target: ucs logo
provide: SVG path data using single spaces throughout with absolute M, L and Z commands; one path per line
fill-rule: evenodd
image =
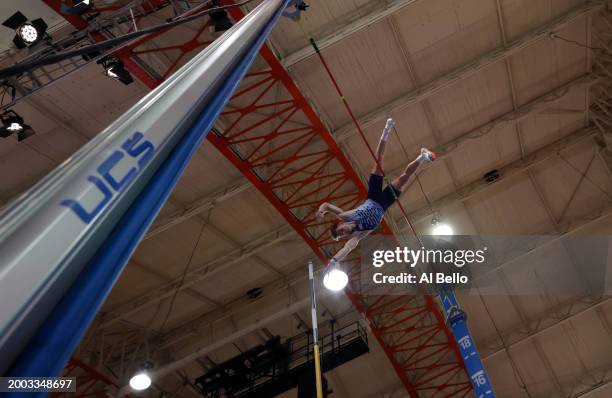
M 121 147 L 122 150 L 117 150 L 105 159 L 97 168 L 97 174 L 88 176 L 87 180 L 95 186 L 102 194 L 102 198 L 94 207 L 92 211 L 87 211 L 81 203 L 73 199 L 67 199 L 61 202 L 61 205 L 70 208 L 81 220 L 87 224 L 99 214 L 116 194 L 120 193 L 136 176 L 146 165 L 151 159 L 155 150 L 154 146 L 149 140 L 143 140 L 144 136 L 141 132 L 136 132 L 133 136 L 124 142 Z M 123 177 L 114 177 L 111 173 L 114 167 L 125 158 L 137 159 L 137 163 L 126 172 Z

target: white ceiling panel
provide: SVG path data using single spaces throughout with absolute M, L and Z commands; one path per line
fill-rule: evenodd
M 432 97 L 429 101 L 434 119 L 440 135 L 441 143 L 445 143 L 486 123 L 512 110 L 511 96 L 504 65 L 503 63 L 497 63 L 478 74 L 464 80 L 444 90 Z
M 384 19 L 354 34 L 354 39 L 323 49 L 322 53 L 341 89 L 357 115 L 363 115 L 385 104 L 389 98 L 395 98 L 412 89 L 414 85 L 406 70 L 399 50 L 393 40 L 389 25 Z M 323 66 L 317 57 L 312 57 L 293 67 L 293 74 L 299 77 L 309 95 L 314 98 L 318 107 L 324 109 L 333 127 L 342 126 L 350 120 L 341 100 L 335 91 L 331 82 L 324 72 Z
M 550 22 L 564 14 L 578 7 L 586 1 L 580 0 L 542 0 L 534 2 L 529 0 L 500 0 L 500 4 L 502 12 L 503 20 L 506 29 L 508 40 L 511 41 L 522 35 Z
M 501 46 L 501 38 L 497 20 L 497 16 L 493 1 L 470 0 L 462 1 L 436 1 L 423 2 L 421 7 L 427 9 L 428 13 L 421 13 L 415 8 L 407 8 L 397 13 L 393 18 L 397 22 L 401 37 L 412 60 L 417 74 L 421 83 L 426 83 Z

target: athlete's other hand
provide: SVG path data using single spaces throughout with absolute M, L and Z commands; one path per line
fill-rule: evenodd
M 318 220 L 322 220 L 328 212 L 327 210 L 323 210 L 319 209 L 316 213 L 316 217 Z
M 327 213 L 329 212 L 327 209 L 327 203 L 322 203 L 319 207 L 316 213 L 316 217 L 318 220 L 322 220 Z

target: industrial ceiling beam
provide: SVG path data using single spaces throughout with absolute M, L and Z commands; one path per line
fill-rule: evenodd
M 549 331 L 565 324 L 580 316 L 592 311 L 601 311 L 601 308 L 612 301 L 611 297 L 602 296 L 590 302 L 587 306 L 571 313 L 571 309 L 575 301 L 582 301 L 579 299 L 570 303 L 570 312 L 564 313 L 557 321 L 551 324 L 546 324 L 546 326 L 537 328 L 525 336 L 483 357 L 484 361 L 490 360 L 499 354 L 504 353 L 510 358 L 510 350 L 524 343 L 532 342 L 540 356 L 543 356 L 542 360 L 548 373 L 552 373 L 551 377 L 558 391 L 563 389 L 550 364 L 537 337 Z M 595 384 L 570 395 L 575 398 L 590 395 L 594 388 L 596 390 L 610 383 L 610 379 L 599 384 Z M 606 213 L 610 215 L 612 206 L 608 205 Z M 593 380 L 592 374 L 584 373 L 591 380 Z M 540 320 L 537 325 L 544 323 Z M 601 325 L 605 328 L 607 325 Z
M 175 212 L 171 215 L 157 222 L 147 234 L 145 238 L 149 238 L 181 222 L 210 209 L 213 204 L 217 201 L 223 200 L 247 189 L 250 185 L 237 182 L 226 192 L 222 192 L 209 198 L 205 198 L 197 201 L 186 208 Z M 443 154 L 456 146 L 461 138 L 471 136 L 475 133 L 480 133 L 485 130 L 489 130 L 514 120 L 514 122 L 537 112 L 541 105 L 543 108 L 550 99 L 546 99 L 550 95 L 554 95 L 554 91 L 540 98 L 539 104 L 537 100 L 520 108 L 519 110 L 502 116 L 494 121 L 480 127 L 478 131 L 472 131 L 436 149 Z M 596 4 L 591 7 L 581 8 L 568 13 L 562 17 L 554 24 L 554 28 L 558 29 L 575 20 L 598 9 L 599 5 Z M 340 133 L 337 139 L 341 141 L 349 137 Z M 402 3 L 409 4 L 410 0 L 405 2 L 399 2 L 393 6 L 398 7 Z M 526 37 L 516 41 L 519 42 L 528 41 Z M 511 47 L 503 53 L 513 52 Z M 557 89 L 558 90 L 566 90 L 569 86 Z M 581 83 L 574 81 L 570 86 L 574 83 L 579 84 Z M 379 17 L 374 16 L 375 19 Z
M 161 233 L 193 217 L 206 212 L 212 209 L 217 204 L 232 198 L 252 187 L 245 179 L 241 178 L 240 180 L 228 185 L 224 188 L 212 194 L 197 200 L 165 217 L 162 218 L 154 223 L 143 239 L 148 239 Z
M 182 342 L 187 338 L 197 336 L 205 331 L 207 326 L 219 321 L 227 318 L 241 311 L 249 312 L 255 310 L 256 302 L 248 301 L 245 297 L 241 297 L 226 305 L 221 309 L 210 311 L 188 322 L 178 326 L 163 335 L 156 338 L 160 348 L 165 348 Z M 311 256 L 308 256 L 295 262 L 293 270 L 287 274 L 284 278 L 276 278 L 267 283 L 262 286 L 263 295 L 259 299 L 275 297 L 275 296 L 289 292 L 298 284 L 306 282 L 308 275 L 304 271 L 304 265 Z M 301 319 L 299 323 L 304 323 Z M 297 300 L 297 296 L 293 296 Z
M 432 211 L 438 211 L 442 209 L 467 200 L 473 197 L 477 194 L 481 194 L 487 190 L 494 186 L 498 186 L 502 181 L 507 180 L 539 164 L 556 156 L 559 152 L 592 138 L 598 133 L 597 129 L 593 127 L 588 127 L 579 130 L 523 158 L 515 161 L 499 169 L 500 178 L 493 183 L 489 183 L 481 178 L 473 181 L 460 189 L 431 202 L 431 207 L 425 206 L 411 212 L 412 219 L 417 222 L 431 215 Z M 396 221 L 402 230 L 406 230 L 409 226 L 399 217 Z
M 557 100 L 564 98 L 574 90 L 588 88 L 602 80 L 594 75 L 586 74 L 556 88 L 528 103 L 472 130 L 467 132 L 452 140 L 435 148 L 436 153 L 441 157 L 445 157 L 462 143 L 474 138 L 487 134 L 506 126 L 515 124 L 531 116 L 553 108 Z M 215 204 L 231 198 L 249 189 L 252 185 L 241 178 L 222 190 L 195 201 L 183 209 L 178 210 L 156 222 L 145 236 L 145 240 L 195 216 L 211 209 Z
M 175 325 L 169 325 L 168 331 L 147 337 L 148 345 L 158 350 L 163 350 L 176 345 L 184 346 L 190 338 L 197 338 L 199 343 L 210 331 L 213 326 L 221 321 L 228 320 L 240 313 L 253 313 L 260 304 L 263 297 L 276 302 L 281 302 L 287 299 L 287 292 L 291 293 L 293 288 L 300 283 L 307 281 L 307 275 L 304 271 L 304 265 L 313 255 L 308 255 L 293 262 L 290 267 L 292 271 L 284 277 L 274 279 L 262 285 L 263 296 L 254 301 L 245 295 L 238 297 L 218 308 L 200 315 L 195 319 Z M 126 352 L 128 357 L 132 356 L 136 346 L 136 342 Z M 298 296 L 292 295 L 293 300 L 290 299 L 288 305 L 299 300 Z M 136 341 L 141 343 L 141 337 L 137 337 Z M 99 350 L 94 347 L 93 351 Z
M 259 329 L 273 321 L 279 320 L 296 312 L 308 305 L 309 298 L 304 298 L 294 303 L 286 305 L 283 309 L 250 324 L 230 335 L 209 345 L 199 349 L 192 353 L 174 362 L 167 364 L 161 366 L 159 376 L 181 368 L 201 357 L 210 353 L 215 350 L 233 342 L 242 337 Z M 608 203 L 603 209 L 599 209 L 583 218 L 580 224 L 576 224 L 572 228 L 563 234 L 559 235 L 557 239 L 571 234 L 593 225 L 599 222 L 612 214 L 612 203 Z M 187 338 L 195 336 L 193 328 L 181 327 L 178 333 L 173 333 L 171 339 L 166 339 L 166 344 L 162 347 L 167 347 L 171 345 L 181 343 Z M 612 299 L 607 297 L 604 301 L 600 301 L 593 306 L 596 307 L 608 302 Z M 540 334 L 550 327 L 539 330 L 536 334 Z M 498 353 L 496 352 L 489 355 L 485 358 L 489 358 Z M 326 291 L 321 289 L 321 294 L 325 295 Z M 586 309 L 573 315 L 577 315 L 589 309 Z M 521 341 L 511 343 L 512 347 Z M 302 274 L 303 270 L 297 270 Z
M 471 137 L 489 133 L 495 129 L 518 121 L 547 107 L 555 106 L 554 100 L 565 97 L 572 89 L 588 86 L 600 80 L 590 75 L 586 75 L 554 90 L 515 111 L 503 115 L 489 123 L 462 135 L 456 139 L 438 148 L 440 155 L 444 156 L 461 143 Z M 501 176 L 499 181 L 520 173 L 554 156 L 557 152 L 568 148 L 586 139 L 594 136 L 598 132 L 593 128 L 587 128 L 576 132 L 543 149 L 527 157 L 523 160 L 518 160 L 501 168 L 500 172 Z M 198 214 L 212 207 L 213 203 L 224 198 L 228 198 L 249 187 L 246 185 L 242 185 L 238 182 L 227 190 L 198 201 L 193 205 L 184 210 L 178 211 L 152 228 L 157 233 Z M 432 202 L 432 208 L 439 209 L 464 201 L 477 194 L 491 187 L 480 178 L 444 197 Z M 430 208 L 425 206 L 410 214 L 415 221 L 431 215 Z M 144 296 L 135 300 L 143 304 L 133 307 L 132 311 L 136 311 L 158 301 L 157 293 L 151 293 L 152 301 L 146 303 Z M 400 218 L 395 221 L 402 229 L 406 229 L 404 220 Z M 121 312 L 123 317 L 128 315 L 127 309 L 107 316 L 115 317 Z M 103 328 L 113 323 L 109 320 L 103 323 Z M 234 255 L 233 251 L 222 258 L 230 258 Z M 153 290 L 158 292 L 164 289 L 165 285 Z
M 310 304 L 310 297 L 307 297 L 297 302 L 286 306 L 285 308 L 255 322 L 241 329 L 191 353 L 188 355 L 168 364 L 165 364 L 153 371 L 151 377 L 154 379 L 160 379 L 164 376 L 174 371 L 178 370 L 196 360 L 211 353 L 215 350 L 232 343 L 254 332 L 276 320 L 281 319 L 286 316 L 296 312 Z M 322 290 L 321 294 L 325 296 L 331 293 Z M 125 394 L 129 391 L 123 387 L 122 389 Z M 124 396 L 121 390 L 117 396 Z
M 337 201 L 344 198 L 344 206 L 351 207 L 364 198 L 366 193 L 363 183 L 320 120 L 285 70 L 268 48 L 264 46 L 261 55 L 271 68 L 271 78 L 281 83 L 293 99 L 285 108 L 286 119 L 290 119 L 299 109 L 312 125 L 312 130 L 293 131 L 287 139 L 279 138 L 278 125 L 264 131 L 257 130 L 266 120 L 254 122 L 243 117 L 259 105 L 275 105 L 279 102 L 257 104 L 273 85 L 262 79 L 240 91 L 240 95 L 254 93 L 246 101 L 242 111 L 225 131 L 207 137 L 260 191 L 295 229 L 322 262 L 326 262 L 331 257 L 337 243 L 329 237 L 325 224 L 316 220 L 315 214 L 317 205 L 323 201 Z M 372 333 L 382 348 L 409 395 L 416 398 L 420 389 L 437 389 L 449 395 L 471 387 L 461 356 L 450 331 L 432 297 L 427 295 L 415 298 L 422 311 L 428 315 L 425 319 L 411 308 L 406 307 L 389 318 L 378 317 L 375 312 L 367 311 L 370 299 L 357 291 L 346 289 L 345 293 L 357 310 L 368 318 Z M 417 334 L 416 328 L 425 324 L 432 327 L 431 338 L 442 346 L 439 356 L 448 355 L 453 366 L 441 370 L 436 356 L 416 356 L 414 361 L 408 361 L 404 354 L 405 350 L 413 349 L 420 353 L 424 349 L 419 340 L 425 337 Z M 385 322 L 393 322 L 409 336 L 415 336 L 401 351 L 394 348 L 391 335 L 395 329 L 384 328 Z M 321 144 L 318 150 L 307 145 L 316 141 Z M 230 8 L 229 12 L 237 19 L 239 10 Z M 387 224 L 383 222 L 380 228 L 386 233 L 390 231 Z M 418 377 L 418 373 L 429 373 L 431 377 Z M 251 150 L 240 143 L 251 142 Z M 325 171 L 329 164 L 334 172 Z M 452 378 L 454 383 L 447 383 Z
M 160 341 L 162 345 L 159 347 L 166 347 L 184 342 L 185 339 L 197 335 L 197 330 L 204 330 L 201 325 L 213 322 L 220 318 L 210 313 L 205 315 L 199 321 L 190 322 L 189 326 L 180 327 L 166 335 L 161 337 Z M 598 209 L 590 214 L 573 223 L 573 227 L 563 234 L 559 235 L 558 239 L 563 236 L 575 233 L 604 219 L 612 214 L 612 204 L 609 204 L 602 209 Z M 573 138 L 576 140 L 568 140 L 569 145 L 575 145 L 577 141 L 576 137 L 583 139 L 593 136 L 590 134 L 584 134 L 585 130 L 582 130 L 567 138 Z M 266 295 L 271 295 L 282 292 L 285 288 L 284 285 L 279 287 L 265 287 Z M 303 278 L 303 272 L 297 270 L 288 277 L 294 281 L 290 283 L 296 283 L 298 279 Z M 238 302 L 232 307 L 232 313 L 239 309 L 244 303 Z M 562 147 L 555 147 L 559 151 L 565 149 Z M 271 285 L 277 284 L 281 281 L 271 282 Z M 511 346 L 518 342 L 511 342 Z M 227 308 L 222 311 L 227 312 Z M 585 311 L 581 309 L 580 313 Z M 496 354 L 494 353 L 486 357 Z
M 345 25 L 326 36 L 317 40 L 317 45 L 321 50 L 331 46 L 359 31 L 387 17 L 409 5 L 418 1 L 416 0 L 392 0 L 386 4 L 376 8 L 375 11 Z M 299 50 L 288 55 L 281 59 L 281 63 L 286 69 L 305 59 L 315 54 L 314 49 L 309 44 Z
M 154 277 L 160 281 L 168 283 L 170 279 L 159 272 L 141 263 L 137 262 L 132 258 L 128 264 L 145 273 Z M 216 307 L 220 307 L 220 304 L 216 301 L 208 297 L 207 296 L 192 289 L 186 289 L 185 293 L 195 299 L 203 303 L 211 304 Z
M 557 228 L 558 226 L 558 221 L 555 217 L 549 204 L 546 200 L 540 188 L 536 182 L 535 177 L 531 169 L 527 169 L 527 173 L 532 187 L 536 193 L 552 224 Z M 515 82 L 514 75 L 509 58 L 505 58 L 504 61 L 508 84 L 511 95 L 513 109 L 516 111 L 520 105 L 517 96 L 517 92 Z M 500 0 L 495 0 L 496 6 L 497 18 L 503 46 L 507 47 L 508 43 L 501 2 Z M 525 148 L 521 123 L 516 123 L 514 126 L 521 154 L 522 159 L 525 155 Z M 588 103 L 585 105 L 586 113 L 588 113 Z M 588 67 L 585 72 L 590 73 L 590 69 Z M 586 49 L 587 54 L 591 52 Z M 588 88 L 586 97 L 588 98 Z
M 202 330 L 202 325 L 212 322 L 219 319 L 225 315 L 233 313 L 243 306 L 244 302 L 236 302 L 236 304 L 230 308 L 220 309 L 204 315 L 199 319 L 189 323 L 189 327 L 180 327 L 161 337 L 162 347 L 166 347 L 183 342 L 186 339 L 195 336 L 198 330 Z M 550 157 L 554 154 L 586 140 L 596 134 L 595 128 L 587 128 L 578 131 L 558 141 L 558 142 L 535 153 L 526 159 L 528 162 L 530 158 L 534 162 L 539 163 Z M 609 205 L 602 210 L 599 209 L 591 214 L 578 220 L 563 236 L 580 230 L 595 223 L 612 214 L 612 206 Z M 265 288 L 266 294 L 271 295 L 281 292 L 286 289 L 285 282 L 278 280 L 270 283 L 271 286 Z M 515 162 L 501 169 L 512 169 L 520 162 Z M 298 278 L 303 276 L 298 269 L 299 275 L 295 274 Z M 293 279 L 290 275 L 288 278 Z
M 612 390 L 610 387 L 612 384 L 612 378 L 607 378 L 606 380 L 602 380 L 601 383 L 592 386 L 585 390 L 571 396 L 571 398 L 584 398 L 591 397 L 594 393 L 599 397 L 603 396 L 599 393 L 608 393 Z
M 535 330 L 523 337 L 510 343 L 506 347 L 498 349 L 484 356 L 483 360 L 487 360 L 523 343 L 527 342 L 548 331 L 574 319 L 588 312 L 595 310 L 608 303 L 612 302 L 612 296 L 603 297 L 603 296 L 592 302 L 586 307 L 574 312 L 566 314 L 555 322 L 551 324 L 547 324 L 546 326 Z M 611 214 L 609 209 L 607 214 Z
M 417 90 L 413 90 L 367 114 L 358 118 L 361 126 L 365 128 L 387 117 L 391 113 L 400 111 L 411 105 L 431 97 L 445 89 L 473 75 L 486 68 L 544 40 L 550 40 L 550 33 L 558 31 L 571 24 L 602 9 L 605 5 L 601 2 L 588 2 L 564 14 L 550 23 L 536 29 L 522 36 L 505 47 L 500 47 L 483 55 L 448 73 L 425 84 Z M 339 143 L 355 135 L 355 128 L 351 122 L 334 130 L 334 136 Z
M 397 25 L 396 18 L 392 16 L 388 18 L 389 25 L 391 29 L 397 46 L 400 50 L 407 74 L 414 83 L 414 90 L 420 91 L 423 83 L 415 72 L 415 67 L 407 45 Z M 442 142 L 440 129 L 437 124 L 430 100 L 422 100 L 420 105 L 433 136 L 436 147 L 439 147 Z M 457 173 L 453 164 L 449 162 L 447 158 L 441 156 L 437 153 L 440 162 L 446 169 L 449 175 L 455 190 L 460 188 L 458 180 Z M 473 215 L 469 208 L 464 205 L 465 211 L 471 224 L 476 224 Z M 407 158 L 405 162 L 409 162 L 413 159 Z M 394 221 L 393 225 L 395 229 L 397 225 Z
M 136 313 L 149 306 L 173 295 L 175 291 L 182 291 L 222 271 L 226 271 L 231 267 L 243 261 L 265 249 L 287 239 L 292 234 L 290 227 L 283 227 L 259 237 L 245 245 L 215 259 L 208 262 L 192 268 L 185 276 L 185 279 L 181 285 L 181 276 L 163 285 L 153 289 L 104 314 L 104 320 L 99 327 L 101 329 L 105 328 L 117 322 L 121 319 L 132 314 Z
M 267 195 L 271 201 L 272 203 L 276 203 L 275 200 L 278 200 L 271 196 L 274 195 L 268 191 L 267 187 L 261 185 L 264 185 L 260 182 L 262 181 L 255 180 L 251 181 L 258 186 L 264 195 L 268 194 Z M 285 202 L 284 204 L 280 204 L 286 206 L 280 209 L 278 204 L 277 207 L 281 213 L 282 214 L 287 218 L 290 223 L 295 226 L 295 220 L 291 217 L 294 217 L 294 214 L 285 211 L 286 209 L 284 208 L 288 206 Z M 223 147 L 224 143 L 220 140 L 219 140 L 214 144 L 217 146 L 221 148 L 221 150 L 223 150 L 227 148 Z M 247 166 L 241 164 L 242 160 L 238 159 L 234 159 L 239 168 L 242 166 L 241 170 Z M 308 243 L 309 241 L 309 244 L 314 245 L 311 240 L 310 236 L 303 234 L 303 236 Z M 282 70 L 276 70 L 274 71 L 280 75 L 282 75 Z M 318 245 L 317 247 L 313 247 L 313 249 L 316 253 L 319 249 L 320 250 Z M 231 137 L 220 137 L 221 138 L 219 139 L 224 138 L 230 141 Z M 235 156 L 228 152 L 227 157 Z M 329 134 L 323 134 L 321 135 L 325 138 L 329 138 L 326 136 Z M 401 379 L 407 383 L 410 382 L 406 379 Z M 296 229 L 300 232 L 303 230 L 299 229 L 296 225 Z M 327 141 L 325 142 L 331 145 L 331 142 Z M 343 158 L 339 155 L 338 156 L 339 158 Z M 264 54 L 264 58 L 266 56 L 265 52 Z M 283 78 L 284 80 L 284 76 L 280 76 Z M 291 82 L 285 82 L 288 84 Z M 399 373 L 403 369 L 400 369 Z M 298 105 L 302 105 L 301 103 Z M 357 185 L 359 185 L 358 182 Z M 273 67 L 274 69 L 274 64 Z M 291 88 L 293 87 L 288 87 Z M 216 137 L 215 140 L 217 139 Z M 285 212 L 283 213 L 284 210 Z M 316 242 L 319 243 L 321 242 Z

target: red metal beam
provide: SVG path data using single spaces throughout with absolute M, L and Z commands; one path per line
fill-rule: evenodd
M 268 46 L 264 45 L 260 54 L 267 67 L 249 74 L 237 90 L 231 102 L 232 107 L 224 112 L 220 119 L 225 128 L 209 133 L 208 139 L 264 196 L 296 231 L 322 261 L 326 261 L 340 243 L 329 239 L 326 229 L 330 223 L 317 221 L 314 214 L 318 204 L 324 201 L 341 200 L 341 206 L 353 207 L 366 196 L 366 189 L 347 159 L 308 102 Z M 393 292 L 383 295 L 371 295 L 358 290 L 346 289 L 346 294 L 357 310 L 365 315 L 374 336 L 383 349 L 410 397 L 429 396 L 444 397 L 465 396 L 471 389 L 458 348 L 432 296 L 390 296 Z M 151 76 L 133 57 L 137 55 L 158 52 L 178 51 L 170 66 L 161 76 L 169 76 L 185 54 L 207 44 L 199 37 L 205 28 L 204 24 L 194 35 L 185 39 L 184 43 L 170 46 L 139 48 L 173 29 L 146 37 L 116 53 L 133 75 L 150 88 L 155 88 L 162 80 Z M 240 9 L 233 8 L 228 11 L 234 20 L 240 20 L 244 15 Z M 359 263 L 355 263 L 352 282 L 359 282 Z M 43 0 L 59 13 L 59 0 Z M 83 24 L 71 16 L 63 15 L 76 27 L 82 28 Z M 383 222 L 381 233 L 390 234 L 390 228 Z M 95 33 L 96 40 L 104 40 L 103 34 Z
M 61 377 L 76 377 L 76 385 L 77 389 L 76 393 L 58 393 L 50 394 L 51 397 L 97 397 L 104 398 L 117 391 L 118 387 L 113 381 L 95 369 L 78 359 L 73 357 L 69 361 Z

